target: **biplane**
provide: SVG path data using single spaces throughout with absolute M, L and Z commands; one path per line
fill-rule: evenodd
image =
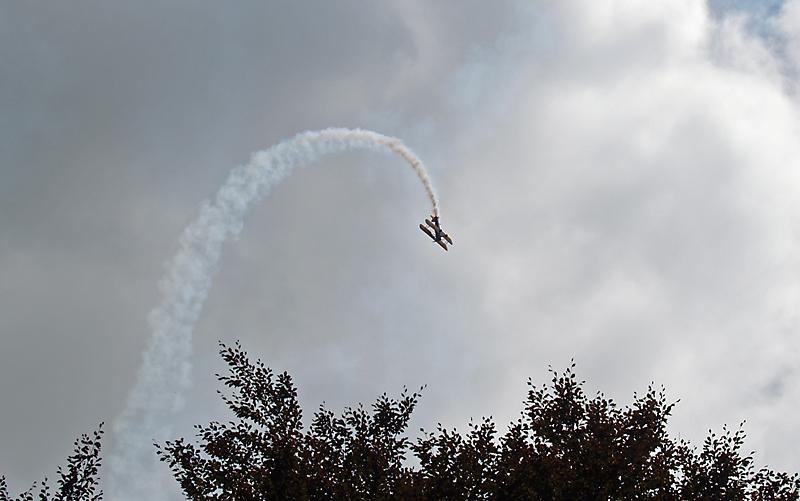
M 449 250 L 445 241 L 452 245 L 453 243 L 451 238 L 441 229 L 438 216 L 431 215 L 431 219 L 426 219 L 425 222 L 428 227 L 420 223 L 420 229 L 433 239 L 434 243 L 438 243 L 445 251 Z

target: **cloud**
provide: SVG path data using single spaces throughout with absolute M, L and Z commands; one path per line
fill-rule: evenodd
M 795 23 L 800 2 L 787 2 L 763 19 L 768 32 L 752 29 L 750 12 L 694 2 L 615 1 L 439 2 L 396 1 L 380 5 L 363 2 L 240 3 L 236 8 L 201 2 L 191 6 L 82 2 L 7 4 L 3 8 L 0 143 L 0 330 L 0 402 L 0 468 L 21 490 L 64 460 L 74 437 L 119 414 L 147 339 L 146 314 L 158 301 L 156 284 L 198 208 L 250 154 L 306 129 L 357 125 L 400 137 L 426 162 L 441 198 L 443 224 L 456 243 L 448 254 L 429 243 L 416 227 L 428 211 L 427 200 L 402 162 L 381 155 L 354 153 L 333 157 L 289 177 L 246 219 L 240 240 L 224 247 L 219 269 L 195 332 L 194 386 L 172 428 L 177 436 L 192 436 L 191 424 L 229 418 L 215 398 L 216 341 L 241 339 L 251 355 L 295 376 L 304 408 L 313 410 L 323 399 L 333 411 L 408 387 L 428 384 L 411 427 L 465 426 L 469 417 L 492 414 L 501 425 L 517 417 L 529 377 L 538 385 L 548 380 L 547 365 L 562 370 L 573 356 L 590 392 L 599 390 L 624 403 L 654 380 L 678 404 L 671 430 L 698 443 L 709 429 L 747 419 L 748 449 L 758 450 L 758 463 L 796 472 L 798 372 L 798 175 Z
M 680 399 L 672 427 L 699 442 L 708 427 L 749 419 L 747 428 L 755 438 L 749 445 L 774 467 L 797 469 L 793 456 L 795 434 L 787 432 L 796 410 L 787 411 L 796 397 L 797 338 L 789 333 L 797 318 L 791 311 L 797 282 L 797 207 L 798 107 L 778 69 L 783 63 L 763 39 L 749 33 L 739 18 L 714 19 L 697 3 L 630 2 L 574 2 L 542 5 L 553 40 L 539 58 L 527 59 L 536 49 L 515 49 L 526 57 L 499 65 L 527 78 L 502 98 L 510 103 L 474 141 L 462 140 L 454 162 L 463 168 L 452 179 L 457 206 L 452 211 L 470 220 L 470 247 L 478 247 L 474 273 L 486 312 L 496 323 L 495 355 L 516 378 L 531 364 L 552 363 L 557 367 L 573 355 L 590 383 L 622 399 L 651 381 L 665 384 L 671 398 Z

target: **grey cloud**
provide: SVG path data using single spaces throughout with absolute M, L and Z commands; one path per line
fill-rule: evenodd
M 796 469 L 797 336 L 797 249 L 797 101 L 783 90 L 791 76 L 773 47 L 724 16 L 709 17 L 701 4 L 666 2 L 511 2 L 486 8 L 483 2 L 341 2 L 142 4 L 80 2 L 5 4 L 2 9 L 0 151 L 0 469 L 21 489 L 65 459 L 73 437 L 117 415 L 130 388 L 147 334 L 146 314 L 158 301 L 156 285 L 184 227 L 197 216 L 197 208 L 249 154 L 302 130 L 336 125 L 372 127 L 403 138 L 427 162 L 442 200 L 443 220 L 456 245 L 446 254 L 426 241 L 416 226 L 428 210 L 424 194 L 401 161 L 361 151 L 332 157 L 290 176 L 248 216 L 240 240 L 225 246 L 217 275 L 195 333 L 195 385 L 173 427 L 176 436 L 192 436 L 191 423 L 228 418 L 215 396 L 216 341 L 241 339 L 250 354 L 294 375 L 306 410 L 325 400 L 333 410 L 427 383 L 414 426 L 465 426 L 469 417 L 493 414 L 500 424 L 517 417 L 528 377 L 544 383 L 548 364 L 559 370 L 574 356 L 587 385 L 623 402 L 653 380 L 680 402 L 671 425 L 674 432 L 698 440 L 710 428 L 748 419 L 749 444 L 773 468 Z M 791 48 L 795 2 L 788 2 L 777 19 Z
M 491 39 L 506 20 L 504 6 L 485 12 L 480 2 L 449 2 L 432 7 L 412 2 L 377 4 L 366 2 L 243 2 L 236 5 L 90 2 L 27 2 L 2 5 L 0 152 L 0 275 L 0 330 L 3 383 L 0 387 L 0 468 L 16 491 L 53 470 L 67 456 L 73 437 L 117 415 L 130 388 L 147 333 L 146 314 L 157 302 L 156 285 L 185 225 L 196 216 L 199 202 L 213 193 L 233 166 L 245 162 L 251 153 L 304 129 L 338 125 L 367 126 L 362 116 L 402 132 L 398 117 L 425 117 L 437 104 L 441 83 L 461 59 L 465 47 Z M 203 323 L 198 329 L 196 353 L 203 364 L 214 363 L 215 340 L 244 338 L 253 352 L 270 348 L 276 369 L 293 369 L 291 359 L 310 360 L 304 385 L 339 367 L 356 367 L 351 383 L 377 367 L 366 354 L 370 345 L 388 361 L 395 357 L 376 333 L 368 346 L 359 340 L 382 319 L 374 305 L 371 321 L 360 318 L 359 290 L 358 276 L 393 255 L 385 242 L 398 240 L 397 220 L 402 217 L 414 236 L 418 215 L 410 216 L 407 196 L 427 209 L 396 163 L 375 174 L 374 165 L 387 163 L 386 157 L 350 154 L 295 176 L 250 218 L 244 238 L 229 247 Z M 380 382 L 337 399 L 324 396 L 342 388 L 340 380 L 322 377 L 331 382 L 306 397 L 312 409 L 323 397 L 338 405 L 366 401 L 388 388 Z M 202 365 L 193 409 L 201 414 L 215 397 Z M 405 308 L 431 309 L 410 296 L 415 287 L 397 275 L 395 287 L 406 288 Z M 393 377 L 399 384 L 411 383 L 402 371 Z

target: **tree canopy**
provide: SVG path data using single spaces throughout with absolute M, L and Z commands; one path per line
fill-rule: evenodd
M 368 411 L 365 407 L 347 408 L 340 417 L 321 405 L 305 430 L 296 390 L 288 373 L 276 374 L 259 360 L 252 364 L 238 343 L 232 349 L 222 344 L 220 353 L 229 366 L 229 375 L 217 376 L 233 393 L 222 398 L 236 416 L 234 421 L 198 426 L 197 445 L 180 439 L 156 446 L 159 459 L 168 463 L 189 501 L 322 500 L 635 500 L 784 501 L 800 499 L 800 476 L 754 468 L 752 455 L 743 455 L 744 431 L 724 428 L 720 436 L 710 431 L 701 448 L 669 437 L 665 426 L 675 404 L 667 402 L 663 391 L 649 387 L 642 397 L 635 394 L 632 405 L 621 408 L 601 394 L 588 398 L 571 365 L 561 375 L 553 370 L 551 383 L 537 388 L 531 380 L 521 417 L 501 436 L 491 418 L 469 423 L 467 434 L 439 427 L 412 440 L 406 434 L 410 417 L 423 391 L 411 393 L 404 389 L 397 400 L 382 394 Z M 97 492 L 102 426 L 93 434 L 80 437 L 64 471 L 59 467 L 57 486 L 52 493 L 46 479 L 12 501 L 100 501 L 103 492 Z M 11 501 L 4 478 L 0 476 L 0 501 Z M 408 466 L 407 455 L 414 455 L 419 466 Z
M 97 431 L 91 436 L 85 434 L 75 441 L 75 451 L 68 459 L 66 472 L 58 467 L 58 486 L 52 494 L 46 477 L 42 482 L 38 494 L 39 501 L 98 501 L 102 499 L 102 491 L 96 492 L 98 481 L 98 474 L 101 461 L 100 457 L 102 429 L 103 423 L 101 423 Z M 17 498 L 11 498 L 8 493 L 5 477 L 0 477 L 0 501 L 33 501 L 37 483 Z
M 321 405 L 305 431 L 295 388 L 288 373 L 276 374 L 259 360 L 252 364 L 238 343 L 232 348 L 222 344 L 220 353 L 229 366 L 229 375 L 218 377 L 233 393 L 222 397 L 237 419 L 226 424 L 215 422 L 198 427 L 197 445 L 180 439 L 156 446 L 160 459 L 168 463 L 188 499 L 193 500 L 509 500 L 797 500 L 800 496 L 800 477 L 767 469 L 755 470 L 752 456 L 740 453 L 746 435 L 741 428 L 732 433 L 725 428 L 720 436 L 711 432 L 700 449 L 669 437 L 665 426 L 675 404 L 667 402 L 663 390 L 649 389 L 623 409 L 601 394 L 588 398 L 571 365 L 561 375 L 553 370 L 551 384 L 537 388 L 531 381 L 521 417 L 500 437 L 491 417 L 470 423 L 466 435 L 440 427 L 412 441 L 406 434 L 407 424 L 423 390 L 409 394 L 405 388 L 397 400 L 382 394 L 368 411 L 362 406 L 346 409 L 340 417 Z M 406 466 L 408 452 L 418 459 L 418 467 Z

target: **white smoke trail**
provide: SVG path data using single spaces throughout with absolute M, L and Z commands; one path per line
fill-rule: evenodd
M 220 256 L 222 242 L 241 231 L 244 217 L 252 206 L 295 168 L 309 164 L 325 154 L 350 149 L 387 149 L 398 154 L 410 164 L 424 185 L 431 202 L 435 217 L 439 215 L 438 203 L 430 180 L 420 159 L 398 139 L 359 129 L 330 128 L 326 130 L 301 133 L 266 150 L 253 153 L 249 164 L 234 168 L 225 184 L 219 189 L 213 204 L 207 201 L 201 207 L 200 216 L 185 229 L 180 239 L 180 248 L 171 263 L 171 268 L 159 285 L 163 300 L 148 316 L 151 332 L 134 388 L 129 395 L 126 407 L 115 423 L 116 451 L 111 457 L 109 484 L 111 499 L 158 500 L 165 498 L 163 482 L 172 480 L 164 475 L 165 467 L 159 468 L 152 441 L 161 443 L 170 438 L 169 417 L 183 406 L 183 393 L 190 385 L 192 331 L 212 282 L 212 271 Z

